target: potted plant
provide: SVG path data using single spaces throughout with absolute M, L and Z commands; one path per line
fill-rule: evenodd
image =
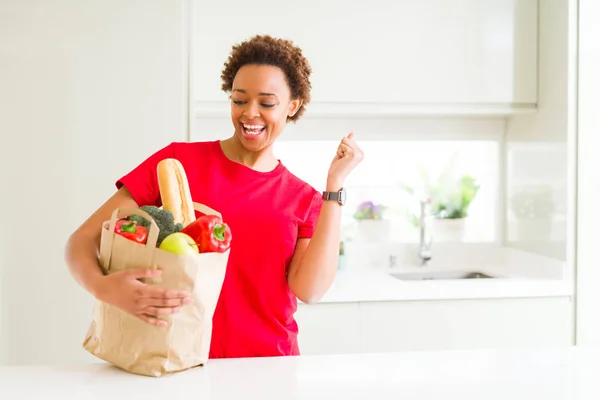
M 509 204 L 511 212 L 515 219 L 509 222 L 509 240 L 530 241 L 548 241 L 551 237 L 553 221 L 553 217 L 556 211 L 553 196 L 553 189 L 549 186 L 537 186 L 533 187 L 525 187 L 518 190 L 511 197 Z
M 457 177 L 452 172 L 452 160 L 451 165 L 447 167 L 436 181 L 431 182 L 427 173 L 421 168 L 421 174 L 424 181 L 424 188 L 419 195 L 419 199 L 426 199 L 429 207 L 428 214 L 433 218 L 431 227 L 433 239 L 437 241 L 463 241 L 465 229 L 465 223 L 470 207 L 480 188 L 480 184 L 472 176 L 465 174 Z M 409 219 L 415 227 L 419 227 L 419 215 L 410 212 Z M 412 196 L 417 196 L 415 189 L 404 184 L 404 189 Z
M 468 175 L 464 175 L 455 180 L 447 181 L 441 181 L 430 188 L 430 203 L 431 213 L 433 217 L 433 236 L 438 240 L 463 240 L 465 229 L 465 222 L 468 215 L 469 208 L 479 190 L 480 186 L 472 176 Z
M 377 242 L 389 240 L 391 231 L 391 222 L 383 216 L 386 207 L 380 204 L 376 204 L 371 201 L 366 201 L 359 204 L 353 216 L 358 225 L 357 234 L 357 239 L 368 242 Z

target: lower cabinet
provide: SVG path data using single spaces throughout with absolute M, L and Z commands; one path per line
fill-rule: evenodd
M 321 354 L 354 353 L 360 352 L 360 333 L 361 329 L 359 303 L 327 303 L 310 305 L 303 304 L 299 305 L 296 315 L 296 319 L 299 326 L 299 334 L 298 339 L 301 354 Z
M 299 326 L 299 345 L 302 354 L 326 354 L 368 352 L 386 352 L 420 350 L 451 350 L 489 348 L 567 346 L 572 344 L 573 337 L 572 308 L 571 298 L 566 297 L 546 298 L 409 301 L 370 302 L 360 303 L 330 303 L 310 305 L 301 304 L 296 315 Z

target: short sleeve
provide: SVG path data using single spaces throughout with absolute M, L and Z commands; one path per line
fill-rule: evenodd
M 128 189 L 138 206 L 151 205 L 160 206 L 160 193 L 157 178 L 157 166 L 160 161 L 167 158 L 175 158 L 174 149 L 174 143 L 170 144 L 151 155 L 140 164 L 120 179 L 115 182 L 116 186 L 119 190 L 123 185 Z
M 323 201 L 321 195 L 317 192 L 315 192 L 312 199 L 307 215 L 306 219 L 299 225 L 298 230 L 298 238 L 312 238 L 316 225 L 319 216 L 321 211 Z

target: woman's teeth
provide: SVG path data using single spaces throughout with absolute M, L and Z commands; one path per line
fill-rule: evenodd
M 246 125 L 244 124 L 243 126 L 246 132 L 251 135 L 256 135 L 260 134 L 265 127 L 266 126 L 258 125 Z

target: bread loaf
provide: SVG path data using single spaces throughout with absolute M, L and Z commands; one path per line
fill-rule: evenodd
M 163 209 L 171 211 L 174 217 L 175 223 L 181 223 L 184 227 L 195 220 L 194 206 L 186 174 L 181 162 L 170 157 L 159 162 L 157 168 L 157 175 L 160 193 Z

